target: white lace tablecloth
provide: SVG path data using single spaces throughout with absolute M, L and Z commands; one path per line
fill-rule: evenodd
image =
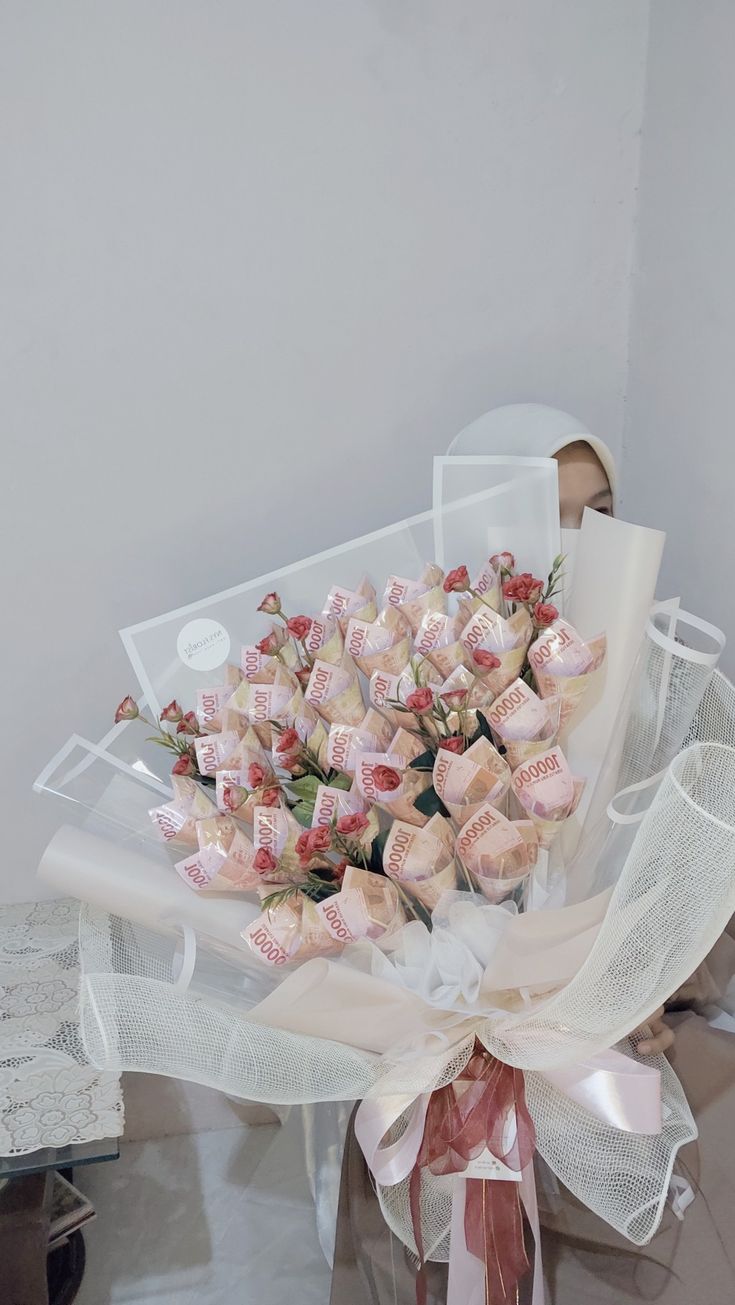
M 119 1075 L 99 1071 L 86 1062 L 78 1028 L 78 930 L 79 904 L 74 899 L 0 907 L 0 1156 L 21 1155 L 44 1147 L 60 1147 L 122 1135 L 124 1118 Z

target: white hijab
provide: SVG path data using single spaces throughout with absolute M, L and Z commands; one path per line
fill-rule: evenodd
M 451 442 L 447 450 L 448 454 L 463 455 L 507 455 L 531 457 L 551 457 L 570 444 L 583 441 L 590 445 L 605 470 L 614 499 L 616 490 L 616 467 L 611 451 L 603 441 L 589 431 L 579 419 L 563 411 L 539 404 L 528 403 L 508 405 L 487 412 L 460 431 Z
M 569 444 L 584 441 L 593 449 L 607 475 L 614 502 L 616 491 L 616 467 L 611 451 L 603 441 L 589 432 L 582 422 L 570 414 L 544 405 L 529 403 L 503 406 L 487 412 L 460 431 L 451 442 L 447 451 L 449 455 L 505 455 L 525 457 L 552 457 Z M 561 547 L 565 557 L 565 595 L 569 594 L 572 583 L 579 529 L 561 528 Z

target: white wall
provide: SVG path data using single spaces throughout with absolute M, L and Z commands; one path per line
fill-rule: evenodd
M 668 536 L 660 593 L 681 595 L 684 606 L 723 627 L 731 640 L 722 663 L 729 675 L 735 673 L 735 586 L 733 582 L 733 486 L 735 482 L 735 427 L 733 415 L 733 373 L 735 362 L 735 183 L 733 136 L 735 120 L 735 6 L 731 0 L 653 0 L 641 170 L 639 225 L 630 350 L 630 374 L 623 471 L 625 515 L 665 528 Z
M 35 896 L 34 865 L 61 812 L 28 791 L 33 775 L 73 729 L 98 738 L 120 696 L 135 686 L 115 633 L 120 627 L 429 505 L 431 458 L 465 422 L 496 403 L 535 398 L 572 410 L 617 447 L 622 429 L 631 244 L 648 8 L 641 0 L 325 0 L 63 0 L 9 0 L 1 14 L 3 337 L 5 612 L 2 716 L 6 746 L 5 810 L 17 818 L 4 830 L 2 895 L 8 900 Z

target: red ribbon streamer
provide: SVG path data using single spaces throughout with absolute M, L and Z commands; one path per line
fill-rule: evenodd
M 531 1162 L 535 1148 L 535 1130 L 526 1106 L 523 1072 L 497 1060 L 477 1040 L 469 1062 L 457 1079 L 430 1095 L 421 1147 L 409 1179 L 410 1208 L 420 1265 L 416 1288 L 417 1305 L 426 1305 L 427 1292 L 420 1210 L 421 1176 L 423 1167 L 438 1175 L 464 1172 L 469 1162 L 487 1150 L 497 1159 L 518 1173 Z M 486 1304 L 500 1305 L 507 1300 L 530 1266 L 525 1248 L 523 1218 L 517 1182 L 467 1178 L 464 1224 L 467 1249 L 484 1263 Z M 515 1135 L 506 1140 L 508 1120 L 514 1110 L 516 1119 Z

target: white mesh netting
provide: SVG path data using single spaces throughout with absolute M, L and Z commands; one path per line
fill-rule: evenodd
M 458 1044 L 438 1057 L 376 1056 L 347 1045 L 256 1024 L 247 1015 L 274 982 L 261 971 L 242 970 L 200 952 L 189 990 L 176 989 L 175 944 L 90 908 L 83 913 L 81 940 L 84 968 L 81 996 L 82 1031 L 91 1060 L 102 1068 L 142 1070 L 194 1079 L 245 1097 L 276 1103 L 359 1098 L 377 1093 L 424 1092 L 451 1080 L 467 1060 L 476 1032 L 494 1055 L 525 1070 L 540 1152 L 572 1192 L 634 1242 L 646 1242 L 657 1226 L 677 1149 L 697 1133 L 678 1082 L 662 1061 L 664 1122 L 662 1133 L 649 1137 L 611 1129 L 549 1086 L 542 1070 L 575 1062 L 619 1042 L 688 978 L 717 938 L 735 909 L 735 690 L 724 677 L 708 670 L 704 695 L 698 706 L 691 683 L 681 698 L 676 721 L 638 748 L 660 756 L 688 733 L 689 746 L 672 760 L 626 854 L 603 925 L 583 967 L 561 991 L 517 1014 L 478 1012 L 456 1031 Z M 433 1258 L 447 1258 L 450 1185 L 441 1179 L 424 1184 L 425 1244 Z M 401 1184 L 379 1191 L 387 1220 L 407 1245 L 413 1244 L 405 1189 Z

